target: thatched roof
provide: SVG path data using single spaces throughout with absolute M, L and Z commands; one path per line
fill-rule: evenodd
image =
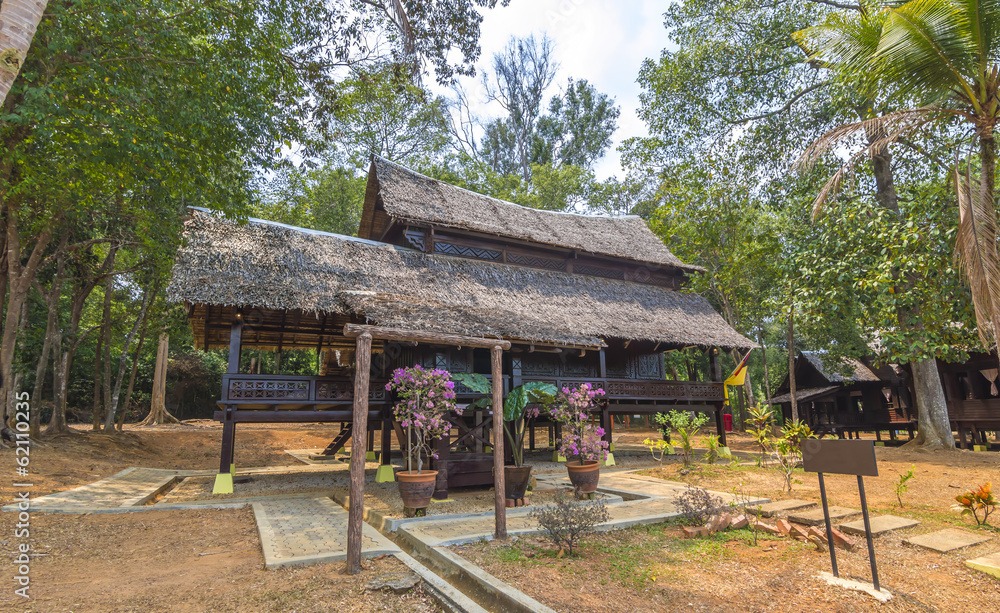
M 364 225 L 372 222 L 376 194 L 388 215 L 403 222 L 421 223 L 486 233 L 493 235 L 572 249 L 587 253 L 618 257 L 659 266 L 664 265 L 691 271 L 703 269 L 679 261 L 639 216 L 595 216 L 533 209 L 480 194 L 430 178 L 377 156 L 373 156 L 369 179 L 369 191 L 362 220 L 361 236 L 373 236 Z
M 816 388 L 805 388 L 796 391 L 796 401 L 802 402 L 816 399 L 841 389 L 841 386 L 828 386 Z M 776 404 L 791 403 L 791 392 L 770 398 L 769 404 L 775 405 Z
M 169 299 L 197 304 L 348 314 L 384 326 L 545 343 L 598 346 L 607 338 L 646 340 L 670 344 L 748 348 L 755 345 L 728 326 L 703 297 L 651 285 L 428 254 L 391 245 L 256 220 L 243 225 L 197 211 L 187 223 L 184 246 L 178 253 L 168 294 Z
M 858 359 L 843 357 L 842 362 L 849 372 L 846 376 L 825 366 L 822 360 L 822 352 L 802 351 L 801 355 L 822 375 L 829 381 L 833 383 L 845 383 L 878 382 L 883 380 L 866 365 Z

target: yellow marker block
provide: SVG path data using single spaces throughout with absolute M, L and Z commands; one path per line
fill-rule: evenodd
M 216 477 L 213 489 L 213 494 L 229 494 L 233 493 L 233 475 L 230 473 L 219 473 Z
M 376 483 L 384 483 L 395 482 L 393 467 L 390 465 L 380 465 L 377 470 L 375 480 Z
M 731 449 L 727 446 L 724 446 L 720 447 L 719 452 L 720 457 L 732 457 Z
M 610 452 L 614 452 L 615 451 L 615 447 L 614 443 L 610 443 L 609 446 L 609 450 Z
M 975 451 L 985 452 L 988 451 L 989 446 L 987 445 L 973 445 L 974 452 Z
M 378 461 L 378 458 L 375 451 L 367 451 L 365 457 L 366 462 L 373 462 Z
M 559 454 L 558 451 L 554 451 L 553 454 L 553 462 L 566 462 L 568 461 L 566 457 Z
M 607 466 L 612 466 L 616 465 L 616 464 L 613 453 L 608 453 L 606 460 L 604 461 L 602 465 Z

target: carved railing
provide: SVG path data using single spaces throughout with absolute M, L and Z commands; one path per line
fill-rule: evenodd
M 224 374 L 221 402 L 236 404 L 272 404 L 277 405 L 290 403 L 313 404 L 351 403 L 354 397 L 354 382 L 345 376 L 341 378 L 279 375 Z M 386 381 L 372 381 L 369 390 L 369 402 L 385 402 L 389 400 L 389 393 L 385 388 Z
M 695 382 L 631 379 L 569 378 L 561 378 L 529 377 L 525 376 L 524 381 L 541 381 L 555 384 L 559 389 L 576 387 L 588 381 L 592 386 L 604 389 L 607 399 L 616 400 L 655 400 L 715 403 L 724 400 L 724 387 L 722 383 L 714 382 Z
M 223 374 L 222 402 L 236 404 L 346 404 L 353 401 L 354 382 L 346 377 L 327 377 L 275 375 Z M 712 403 L 723 401 L 723 383 L 627 379 L 575 378 L 557 378 L 526 376 L 523 381 L 542 381 L 554 384 L 559 388 L 573 388 L 585 382 L 605 390 L 607 399 L 618 400 L 675 401 Z M 385 388 L 386 381 L 372 381 L 369 390 L 369 402 L 383 403 L 390 401 L 390 394 Z M 482 395 L 456 384 L 456 395 L 461 403 Z M 510 376 L 504 376 L 503 387 L 505 395 L 510 389 Z

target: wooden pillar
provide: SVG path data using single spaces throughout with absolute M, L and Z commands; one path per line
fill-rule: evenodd
M 242 342 L 242 315 L 237 313 L 236 318 L 232 323 L 231 327 L 229 356 L 227 372 L 230 374 L 235 374 L 239 372 L 240 359 Z
M 721 368 L 718 359 L 719 349 L 714 347 L 709 349 L 709 368 L 711 380 L 715 382 L 723 382 Z M 717 432 L 721 446 L 727 446 L 726 434 L 724 426 L 723 415 L 724 403 L 720 402 L 715 403 L 715 417 Z
M 602 347 L 599 351 L 599 375 L 601 379 L 606 379 L 607 375 L 606 366 L 606 350 Z
M 503 417 L 503 386 L 502 361 L 502 349 L 498 344 L 491 348 L 493 405 L 493 437 L 495 508 L 495 528 L 494 539 L 499 540 L 506 540 L 507 536 L 504 478 L 504 440 Z
M 368 406 L 372 335 L 368 332 L 364 332 L 356 338 L 356 357 L 353 408 L 353 430 L 355 434 L 350 457 L 350 477 L 347 552 L 347 573 L 352 575 L 360 572 L 361 566 L 362 533 L 364 498 L 364 479 L 365 461 L 363 433 L 367 431 Z

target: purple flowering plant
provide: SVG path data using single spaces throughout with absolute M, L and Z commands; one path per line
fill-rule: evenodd
M 448 414 L 453 411 L 461 415 L 462 409 L 455 404 L 454 383 L 449 372 L 441 369 L 426 369 L 418 364 L 408 368 L 399 368 L 394 371 L 392 380 L 386 384 L 386 389 L 397 393 L 398 401 L 394 408 L 394 417 L 407 432 L 407 468 L 411 473 L 414 462 L 421 473 L 424 455 L 437 459 L 437 455 L 433 447 L 433 441 L 446 435 L 452 426 L 448 419 Z
M 575 388 L 562 388 L 550 410 L 551 417 L 562 424 L 562 435 L 558 442 L 558 449 L 560 454 L 567 457 L 578 457 L 581 465 L 586 461 L 606 460 L 609 444 L 601 438 L 606 434 L 604 429 L 591 422 L 590 411 L 596 404 L 598 396 L 604 396 L 604 389 L 595 388 L 589 383 L 584 383 Z

